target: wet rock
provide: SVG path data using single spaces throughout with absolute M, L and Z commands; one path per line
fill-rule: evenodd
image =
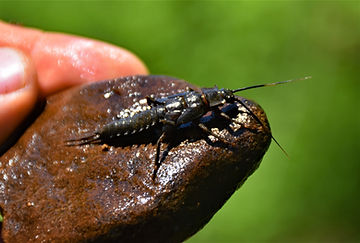
M 263 110 L 253 102 L 242 99 L 267 126 L 263 127 L 248 114 L 244 108 L 236 104 L 223 107 L 223 111 L 243 125 L 231 124 L 225 119 L 209 114 L 203 117 L 201 122 L 216 133 L 237 146 L 226 144 L 204 133 L 190 123 L 182 126 L 161 146 L 161 164 L 154 181 L 152 177 L 155 169 L 156 141 L 161 133 L 161 127 L 154 127 L 141 133 L 106 142 L 76 146 L 66 146 L 66 141 L 91 135 L 100 127 L 115 119 L 120 111 L 132 107 L 144 97 L 153 94 L 158 97 L 186 91 L 187 82 L 164 76 L 135 76 L 97 83 L 71 89 L 50 97 L 43 112 L 26 131 L 13 147 L 0 157 L 0 205 L 4 219 L 2 227 L 2 239 L 6 242 L 47 241 L 84 241 L 179 242 L 187 238 L 203 227 L 232 194 L 258 166 L 270 143 L 270 130 Z

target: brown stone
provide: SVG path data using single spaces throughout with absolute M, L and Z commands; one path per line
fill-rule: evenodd
M 209 114 L 202 118 L 201 122 L 227 140 L 237 144 L 232 146 L 202 132 L 191 124 L 187 124 L 178 128 L 175 134 L 161 146 L 162 163 L 155 179 L 151 179 L 155 168 L 156 141 L 161 133 L 161 127 L 154 127 L 141 133 L 104 143 L 75 146 L 66 146 L 66 141 L 90 135 L 99 127 L 113 120 L 121 110 L 128 108 L 145 96 L 153 94 L 160 97 L 184 91 L 188 83 L 165 76 L 134 76 L 77 87 L 55 95 L 49 98 L 43 112 L 14 145 L 0 159 L 0 205 L 4 220 L 2 227 L 2 240 L 6 242 L 44 241 L 82 241 L 163 242 L 177 242 L 182 241 L 201 229 L 234 192 L 258 166 L 271 141 L 271 133 L 263 110 L 257 104 L 245 99 L 241 98 L 268 127 L 264 128 L 239 105 L 228 105 L 222 109 L 244 125 L 230 124 L 225 119 Z

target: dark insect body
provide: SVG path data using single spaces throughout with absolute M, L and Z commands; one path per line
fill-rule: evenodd
M 268 86 L 273 86 L 294 81 L 295 80 L 288 80 L 286 81 L 256 85 L 233 90 L 228 89 L 208 88 L 204 88 L 199 92 L 189 89 L 185 92 L 172 95 L 163 98 L 155 99 L 151 97 L 146 97 L 147 108 L 145 108 L 136 113 L 132 113 L 126 117 L 110 122 L 101 128 L 92 135 L 87 137 L 67 141 L 66 144 L 69 146 L 81 145 L 93 143 L 97 143 L 108 140 L 137 133 L 159 124 L 162 126 L 162 134 L 158 139 L 156 144 L 157 148 L 155 161 L 156 165 L 153 176 L 154 179 L 160 166 L 159 156 L 160 152 L 160 146 L 164 139 L 178 127 L 183 124 L 191 122 L 197 126 L 206 133 L 212 135 L 222 142 L 233 145 L 232 143 L 225 140 L 207 128 L 204 124 L 200 123 L 200 118 L 210 111 L 230 121 L 238 123 L 218 108 L 227 103 L 232 104 L 236 102 L 240 103 L 248 112 L 261 126 L 265 127 L 261 120 L 256 116 L 244 102 L 235 96 L 234 93 L 250 89 Z M 285 154 L 285 152 L 272 135 L 272 138 Z M 302 79 L 307 79 L 311 77 L 306 77 Z

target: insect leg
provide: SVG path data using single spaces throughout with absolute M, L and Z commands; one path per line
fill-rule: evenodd
M 176 124 L 175 122 L 171 120 L 161 119 L 160 122 L 164 124 L 163 128 L 163 132 L 162 134 L 157 141 L 156 146 L 156 151 L 155 164 L 156 166 L 153 175 L 153 180 L 155 180 L 156 176 L 161 164 L 160 157 L 160 152 L 161 144 L 168 133 L 170 133 L 174 128 Z
M 257 117 L 259 116 L 256 116 L 256 114 L 252 112 L 248 106 L 241 100 L 237 98 L 235 98 L 236 101 L 240 103 L 244 108 L 245 106 L 245 108 L 256 121 L 264 128 L 266 127 L 262 121 Z
M 218 107 L 213 108 L 212 110 L 215 114 L 216 115 L 220 116 L 224 118 L 230 122 L 237 124 L 245 128 L 248 128 L 244 124 L 237 121 L 236 119 L 232 118 L 225 113 L 221 111 Z
M 154 105 L 164 105 L 164 103 L 162 102 L 157 101 L 157 100 L 152 97 L 148 96 L 146 96 L 147 103 L 149 106 Z
M 228 144 L 235 147 L 236 145 L 235 143 L 231 142 L 228 141 L 218 135 L 214 133 L 203 124 L 201 123 L 199 123 L 197 124 L 200 129 L 201 129 L 206 133 L 211 135 L 215 137 L 220 141 L 226 144 Z
M 153 180 L 155 180 L 158 169 L 159 170 L 161 162 L 160 164 L 160 147 L 162 142 L 165 137 L 166 132 L 163 132 L 162 134 L 157 141 L 156 145 L 156 149 L 155 166 L 156 166 L 154 171 L 153 174 Z
M 212 111 L 216 114 L 214 115 L 218 115 L 224 118 L 229 121 L 233 121 L 235 120 L 230 117 L 225 113 L 221 111 L 218 107 L 214 107 L 213 109 L 212 107 Z

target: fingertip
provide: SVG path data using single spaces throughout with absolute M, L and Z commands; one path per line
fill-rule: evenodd
M 29 113 L 36 103 L 38 96 L 38 88 L 35 68 L 30 58 L 20 51 L 13 48 L 0 48 L 0 144 L 4 142 Z
M 127 50 L 117 46 L 100 41 L 85 38 L 81 37 L 58 33 L 47 33 L 45 32 L 37 41 L 32 50 L 32 57 L 35 63 L 38 73 L 39 84 L 43 95 L 48 95 L 69 87 L 90 82 L 105 80 L 131 75 L 142 74 L 147 74 L 148 71 L 144 63 L 134 54 Z
M 36 29 L 18 26 L 10 24 L 0 21 L 0 45 L 17 48 L 30 56 L 36 68 L 40 93 L 44 97 L 69 87 L 85 83 L 116 78 L 123 76 L 143 74 L 148 74 L 148 71 L 144 63 L 134 54 L 127 50 L 117 46 L 100 41 L 77 36 L 60 33 L 46 32 Z

